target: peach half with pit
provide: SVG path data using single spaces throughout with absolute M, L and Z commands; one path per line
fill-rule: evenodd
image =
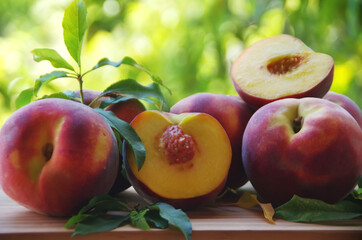
M 329 90 L 333 81 L 334 65 L 334 61 L 332 57 L 326 54 L 315 52 L 306 45 L 299 39 L 287 34 L 280 34 L 259 41 L 246 48 L 237 59 L 233 62 L 230 73 L 233 84 L 237 92 L 243 100 L 255 109 L 260 107 L 275 100 L 289 97 L 293 98 L 312 97 L 322 98 Z
M 242 139 L 245 128 L 253 112 L 245 102 L 237 95 L 227 95 L 211 93 L 205 93 L 197 93 L 182 99 L 170 108 L 170 112 L 177 114 L 189 112 L 197 112 L 209 114 L 218 120 L 225 130 L 228 135 L 232 149 L 232 159 L 228 177 L 225 187 L 236 189 L 244 185 L 248 180 L 243 167 L 242 158 Z
M 139 136 L 145 146 L 146 152 L 146 159 L 141 169 L 138 169 L 131 148 L 124 142 L 124 163 L 127 175 L 136 192 L 150 203 L 162 201 L 170 204 L 178 208 L 189 209 L 201 205 L 214 198 L 224 187 L 227 177 L 231 160 L 231 147 L 227 134 L 219 122 L 210 115 L 201 113 L 193 113 L 175 114 L 149 110 L 139 114 L 131 123 L 131 125 Z

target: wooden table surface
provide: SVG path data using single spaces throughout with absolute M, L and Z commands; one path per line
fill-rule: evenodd
M 232 206 L 223 206 L 211 205 L 213 206 L 204 207 L 197 210 L 187 212 L 192 224 L 193 229 L 192 240 L 199 239 L 216 239 L 220 240 L 225 239 L 267 239 L 269 240 L 276 239 L 280 240 L 285 239 L 291 240 L 306 239 L 310 240 L 317 239 L 341 239 L 346 240 L 351 239 L 362 240 L 362 218 L 352 220 L 335 222 L 330 225 L 295 223 L 282 220 L 276 219 L 274 224 L 269 223 L 263 216 L 262 212 L 257 209 L 248 210 Z M 68 218 L 57 218 L 44 216 L 30 211 L 11 200 L 0 190 L 0 239 L 19 239 L 23 240 L 32 239 L 50 239 L 54 240 L 63 239 L 69 239 L 73 231 L 63 228 Z M 178 230 L 163 230 L 155 229 L 144 231 L 127 225 L 110 232 L 91 234 L 83 236 L 77 236 L 71 239 L 144 239 L 184 239 L 183 235 Z M 126 199 L 138 201 L 140 199 L 131 187 L 120 195 Z

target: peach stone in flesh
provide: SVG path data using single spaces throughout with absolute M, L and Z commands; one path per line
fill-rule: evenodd
M 274 100 L 289 97 L 293 97 L 297 98 L 304 97 L 323 97 L 328 91 L 332 83 L 333 78 L 334 62 L 332 57 L 326 54 L 315 52 L 308 47 L 300 40 L 289 35 L 281 34 L 257 42 L 249 47 L 236 59 L 231 68 L 231 77 L 235 88 L 238 93 L 245 101 L 256 109 L 263 105 Z
M 193 149 L 194 145 L 192 138 L 188 135 L 183 133 L 183 131 L 176 125 L 172 125 L 165 130 L 160 141 L 160 145 L 161 149 L 163 149 L 166 156 L 170 163 L 171 164 L 175 164 L 184 163 L 189 161 L 193 158 L 195 153 Z
M 149 199 L 153 201 L 159 200 L 168 202 L 178 207 L 188 207 L 194 203 L 198 203 L 201 198 L 209 199 L 217 195 L 222 189 L 225 183 L 230 165 L 231 159 L 231 146 L 225 131 L 216 119 L 207 114 L 194 113 L 176 114 L 166 113 L 154 111 L 145 111 L 136 117 L 131 124 L 141 139 L 146 149 L 146 158 L 143 167 L 138 171 L 132 151 L 129 147 L 125 149 L 126 152 L 124 160 L 127 174 L 136 191 L 143 195 L 152 195 Z M 187 199 L 198 199 L 198 200 L 188 203 Z

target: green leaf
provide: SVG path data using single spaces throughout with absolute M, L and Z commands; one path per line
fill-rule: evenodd
M 126 203 L 110 196 L 106 194 L 101 194 L 103 195 L 98 195 L 92 198 L 87 205 L 83 206 L 79 211 L 77 215 L 71 217 L 67 222 L 64 228 L 68 228 L 73 225 L 84 221 L 90 218 L 94 218 L 98 216 L 106 213 L 109 211 L 129 211 L 129 208 Z
M 145 159 L 145 149 L 143 144 L 141 140 L 137 134 L 131 126 L 126 122 L 118 118 L 113 112 L 104 110 L 99 108 L 94 109 L 104 117 L 111 127 L 121 135 L 131 147 L 133 151 L 135 157 L 135 161 L 139 171 L 141 169 L 144 163 Z
M 126 223 L 129 219 L 129 215 L 124 216 L 120 216 L 108 215 L 104 217 L 101 217 L 89 218 L 82 222 L 77 224 L 75 230 L 72 235 L 72 237 L 78 235 L 84 235 L 92 233 L 103 232 L 110 231 Z
M 154 205 L 148 207 L 149 209 L 150 210 L 146 213 L 145 217 L 147 221 L 152 223 L 156 228 L 164 229 L 168 228 L 169 225 L 167 220 L 161 217 L 159 211 L 160 213 L 160 210 L 158 206 Z
M 134 210 L 134 211 L 131 212 L 130 215 L 131 224 L 134 226 L 143 230 L 149 230 L 150 228 L 145 217 L 145 215 L 149 210 L 147 209 L 146 209 L 139 211 L 140 212 Z
M 122 65 L 123 64 L 131 66 L 136 68 L 144 72 L 150 76 L 153 82 L 154 82 L 162 86 L 171 94 L 172 94 L 171 90 L 164 84 L 160 77 L 150 71 L 149 70 L 138 63 L 133 59 L 130 57 L 125 56 L 121 61 L 117 62 L 110 61 L 108 58 L 104 58 L 99 61 L 92 69 L 93 70 L 97 69 L 104 66 L 109 66 L 118 67 Z
M 108 106 L 112 104 L 118 103 L 119 102 L 126 101 L 132 99 L 136 99 L 135 97 L 129 96 L 116 96 L 118 97 L 113 98 L 115 97 L 111 97 L 108 99 L 106 99 L 102 101 L 99 107 L 103 109 L 104 109 Z M 108 97 L 110 96 L 108 95 L 107 95 Z
M 45 84 L 56 79 L 64 77 L 68 77 L 68 76 L 67 72 L 63 71 L 53 71 L 53 72 L 40 76 L 40 78 L 36 79 L 34 87 L 34 95 L 37 96 L 37 94 L 41 87 Z
M 106 213 L 109 211 L 117 211 L 128 212 L 129 208 L 126 203 L 109 195 L 105 194 L 101 194 L 94 197 L 90 200 L 88 204 L 82 207 L 79 211 L 77 215 L 71 217 L 67 222 L 65 226 L 65 228 L 70 228 L 72 225 L 77 224 L 86 220 L 90 218 L 94 218 L 101 215 Z
M 99 60 L 97 64 L 91 69 L 94 70 L 95 70 L 99 68 L 104 66 L 108 66 L 119 67 L 123 62 L 123 60 L 122 60 L 119 62 L 115 62 L 111 61 L 107 58 L 102 58 L 104 59 Z
M 165 219 L 171 224 L 181 230 L 183 234 L 187 240 L 191 239 L 192 231 L 192 225 L 188 217 L 185 212 L 184 212 L 180 209 L 176 209 L 172 206 L 168 204 L 164 203 L 158 203 L 157 202 L 156 207 L 157 205 L 160 211 L 160 216 Z
M 103 214 L 107 212 L 108 211 L 127 211 L 128 209 L 127 204 L 107 194 L 101 194 L 103 195 L 98 195 L 92 198 L 87 205 L 86 205 L 80 209 L 79 214 L 89 213 L 96 214 Z
M 339 202 L 335 204 L 328 204 L 324 202 L 319 200 L 302 198 L 295 195 L 291 200 L 275 209 L 275 217 L 284 219 L 289 221 L 298 222 L 317 222 L 335 220 L 351 219 L 357 217 L 362 216 L 362 205 L 355 202 L 344 200 Z
M 128 207 L 127 203 L 105 194 L 92 198 L 89 203 L 80 210 L 77 215 L 70 218 L 66 223 L 65 228 L 72 228 L 75 224 L 75 229 L 72 236 L 101 232 L 110 231 L 125 224 L 129 223 L 138 228 L 144 230 L 149 230 L 151 226 L 156 228 L 165 229 L 169 227 L 169 223 L 182 231 L 186 239 L 190 240 L 192 232 L 192 227 L 188 217 L 182 210 L 177 210 L 170 205 L 163 203 L 159 203 L 137 210 L 137 207 L 133 208 Z
M 80 58 L 83 40 L 86 31 L 88 26 L 86 21 L 87 11 L 86 7 L 83 1 L 79 0 L 74 0 L 65 10 L 62 24 L 63 28 L 63 35 L 65 44 L 70 54 L 77 63 L 80 68 L 81 62 Z
M 358 188 L 353 190 L 351 194 L 353 198 L 358 200 L 362 200 L 362 176 L 361 176 L 358 178 L 357 185 Z
M 357 184 L 360 190 L 362 187 L 362 174 L 358 179 Z
M 127 96 L 121 96 L 111 102 L 108 102 L 109 104 L 125 100 L 124 98 L 127 97 L 129 98 L 130 96 L 136 98 L 152 103 L 156 105 L 161 109 L 167 111 L 164 97 L 162 93 L 158 84 L 152 83 L 146 86 L 139 84 L 136 80 L 132 79 L 125 79 L 116 82 L 111 85 L 104 90 L 101 94 L 103 96 L 112 93 L 117 93 L 122 94 Z
M 52 49 L 48 49 L 45 48 L 41 49 L 35 49 L 30 52 L 33 54 L 33 59 L 37 62 L 43 61 L 44 60 L 49 60 L 53 67 L 58 68 L 64 68 L 69 70 L 74 71 L 74 68 L 54 50 Z
M 130 57 L 125 57 L 123 60 L 123 64 L 129 65 L 141 70 L 148 74 L 152 79 L 154 82 L 166 88 L 170 94 L 172 94 L 171 90 L 166 86 L 163 83 L 160 77 L 155 74 L 154 74 L 150 71 L 138 63 L 133 59 Z
M 78 97 L 75 96 L 75 92 L 74 91 L 66 90 L 61 93 L 66 94 L 64 95 L 69 96 L 67 97 L 71 99 L 75 99 Z
M 57 93 L 53 93 L 48 95 L 44 95 L 41 99 L 50 98 L 59 98 L 63 99 L 72 100 L 72 98 L 71 98 L 66 94 L 63 92 L 59 92 Z
M 74 225 L 75 225 L 83 221 L 84 221 L 89 218 L 94 218 L 95 216 L 91 214 L 78 214 L 76 215 L 71 217 L 67 222 L 64 227 L 65 228 L 69 229 L 70 228 Z
M 30 103 L 33 97 L 34 93 L 34 89 L 33 88 L 30 88 L 23 90 L 18 96 L 15 101 L 15 102 L 16 109 L 20 109 L 19 108 L 26 105 Z

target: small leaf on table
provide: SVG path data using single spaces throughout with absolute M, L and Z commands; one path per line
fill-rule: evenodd
M 107 212 L 108 211 L 125 211 L 129 210 L 127 204 L 122 201 L 107 194 L 101 194 L 103 195 L 98 195 L 92 198 L 89 203 L 80 210 L 79 213 L 83 214 L 84 213 L 92 212 L 92 214 L 102 214 Z
M 128 205 L 122 201 L 121 201 L 106 194 L 101 194 L 103 195 L 98 195 L 92 198 L 87 205 L 83 206 L 79 211 L 77 215 L 72 216 L 67 222 L 65 226 L 65 228 L 70 228 L 72 225 L 77 224 L 86 220 L 90 218 L 93 218 L 106 213 L 109 211 L 120 211 L 125 212 L 129 211 Z
M 158 203 L 155 205 L 159 208 L 160 212 L 160 216 L 165 219 L 172 225 L 178 228 L 183 234 L 187 240 L 191 239 L 192 231 L 192 225 L 188 217 L 185 212 L 184 212 L 180 209 L 176 209 L 172 206 L 168 204 L 164 203 Z
M 162 229 L 165 229 L 169 227 L 168 220 L 167 220 L 160 216 L 159 209 L 156 205 L 153 205 L 148 207 L 149 211 L 148 210 L 145 216 L 146 220 L 154 225 L 154 227 Z
M 344 200 L 339 202 L 335 204 L 329 204 L 324 202 L 320 200 L 312 199 L 302 198 L 298 196 L 294 195 L 292 199 L 286 203 L 280 206 L 275 209 L 275 217 L 284 219 L 289 221 L 298 222 L 317 222 L 333 220 L 337 220 L 350 219 L 362 216 L 362 204 L 348 200 Z
M 78 214 L 71 217 L 66 223 L 64 227 L 64 228 L 68 228 L 68 229 L 72 227 L 72 226 L 82 222 L 83 221 L 87 220 L 86 219 L 95 217 L 95 216 L 91 214 L 87 214 L 79 213 Z
M 274 223 L 273 217 L 274 215 L 274 209 L 270 203 L 262 203 L 257 200 L 257 196 L 248 192 L 244 192 L 243 194 L 236 203 L 239 207 L 248 209 L 256 206 L 260 206 L 262 208 L 264 216 L 270 223 Z
M 131 223 L 132 225 L 143 230 L 149 230 L 150 228 L 145 217 L 145 215 L 148 211 L 148 209 L 143 209 L 145 210 L 137 211 L 135 210 L 130 213 L 130 217 Z
M 83 235 L 93 233 L 110 231 L 121 226 L 129 220 L 129 215 L 124 216 L 120 216 L 108 215 L 104 217 L 97 217 L 89 218 L 82 222 L 77 224 L 75 230 L 72 235 L 72 237 L 78 235 Z
M 358 188 L 352 192 L 352 195 L 355 199 L 362 200 L 362 176 L 360 176 L 357 182 L 357 186 Z

